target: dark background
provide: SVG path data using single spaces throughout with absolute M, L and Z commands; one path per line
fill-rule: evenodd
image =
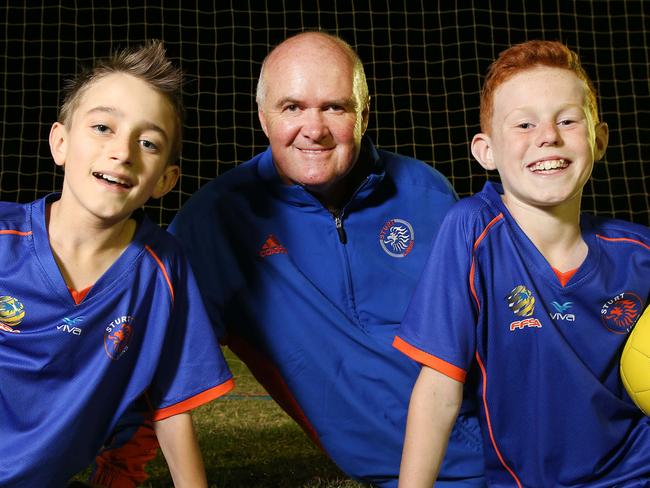
M 265 149 L 267 142 L 257 120 L 254 92 L 260 64 L 269 49 L 287 36 L 308 29 L 322 29 L 341 36 L 356 48 L 366 67 L 373 102 L 369 133 L 380 147 L 420 158 L 448 175 L 461 197 L 480 190 L 488 176 L 470 156 L 469 141 L 478 128 L 479 87 L 489 62 L 511 44 L 534 38 L 560 40 L 577 51 L 599 91 L 601 116 L 610 126 L 610 143 L 605 162 L 598 163 L 585 191 L 584 208 L 588 211 L 650 225 L 649 194 L 650 70 L 648 33 L 650 2 L 640 0 L 620 1 L 606 0 L 549 2 L 477 1 L 244 1 L 74 1 L 44 2 L 10 0 L 0 7 L 0 143 L 0 200 L 28 202 L 60 188 L 62 175 L 51 160 L 47 139 L 51 123 L 55 120 L 62 81 L 96 57 L 104 57 L 114 49 L 152 38 L 164 39 L 168 53 L 185 71 L 187 79 L 183 97 L 188 111 L 182 165 L 184 175 L 178 187 L 161 201 L 146 206 L 154 221 L 167 225 L 181 204 L 204 183 Z

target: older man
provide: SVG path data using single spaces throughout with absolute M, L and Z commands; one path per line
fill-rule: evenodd
M 187 251 L 208 308 L 223 340 L 247 365 L 275 399 L 349 476 L 381 486 L 396 486 L 409 396 L 420 367 L 392 348 L 391 343 L 442 218 L 456 197 L 446 178 L 422 162 L 376 149 L 364 135 L 369 119 L 369 94 L 363 67 L 356 53 L 342 39 L 313 31 L 286 39 L 268 55 L 262 67 L 257 94 L 259 120 L 271 146 L 264 152 L 208 184 L 189 200 L 170 227 Z M 445 480 L 457 482 L 452 486 L 482 486 L 483 461 L 478 426 L 468 406 L 455 428 L 438 486 Z
M 442 218 L 457 198 L 445 177 L 422 162 L 377 149 L 364 134 L 369 120 L 369 94 L 363 67 L 356 53 L 340 38 L 311 31 L 286 39 L 267 56 L 260 75 L 257 96 L 260 123 L 271 144 L 267 150 L 202 187 L 182 208 L 169 229 L 181 240 L 193 267 L 209 314 L 224 344 L 233 349 L 275 399 L 348 476 L 379 486 L 396 487 L 410 393 L 420 368 L 391 345 Z M 471 405 L 465 405 L 454 428 L 437 486 L 484 486 L 482 449 L 478 424 Z

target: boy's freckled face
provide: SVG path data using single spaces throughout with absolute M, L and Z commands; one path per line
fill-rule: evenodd
M 172 106 L 166 98 L 142 80 L 123 73 L 114 73 L 99 79 L 86 88 L 81 94 L 81 99 L 66 126 L 56 123 L 52 130 L 51 141 L 53 156 L 57 164 L 64 167 L 65 173 L 61 203 L 73 202 L 101 219 L 118 220 L 128 218 L 133 211 L 141 206 L 151 197 L 159 197 L 167 191 L 166 184 L 170 178 L 176 179 L 178 167 L 168 165 L 173 139 L 176 135 L 176 119 Z
M 587 107 L 585 84 L 574 73 L 566 69 L 547 67 L 538 67 L 516 74 L 498 87 L 494 95 L 494 109 L 490 138 L 491 160 L 498 171 L 504 187 L 506 205 L 549 207 L 580 199 L 583 187 L 590 177 L 595 157 L 600 157 L 595 138 L 602 138 L 604 129 L 606 145 L 606 129 L 596 125 Z

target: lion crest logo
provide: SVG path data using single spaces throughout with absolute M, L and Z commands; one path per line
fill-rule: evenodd
M 408 255 L 412 250 L 414 243 L 414 233 L 412 225 L 407 221 L 400 219 L 391 219 L 383 225 L 379 235 L 379 241 L 382 248 L 388 255 L 398 258 L 402 258 Z
M 639 296 L 632 292 L 623 292 L 604 303 L 601 309 L 601 318 L 606 328 L 612 332 L 622 334 L 629 333 L 638 319 L 643 309 L 643 303 Z

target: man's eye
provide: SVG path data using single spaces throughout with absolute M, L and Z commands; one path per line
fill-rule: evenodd
M 528 122 L 524 122 L 519 124 L 518 123 L 517 127 L 523 129 L 528 129 L 532 127 L 533 126 L 532 123 Z

